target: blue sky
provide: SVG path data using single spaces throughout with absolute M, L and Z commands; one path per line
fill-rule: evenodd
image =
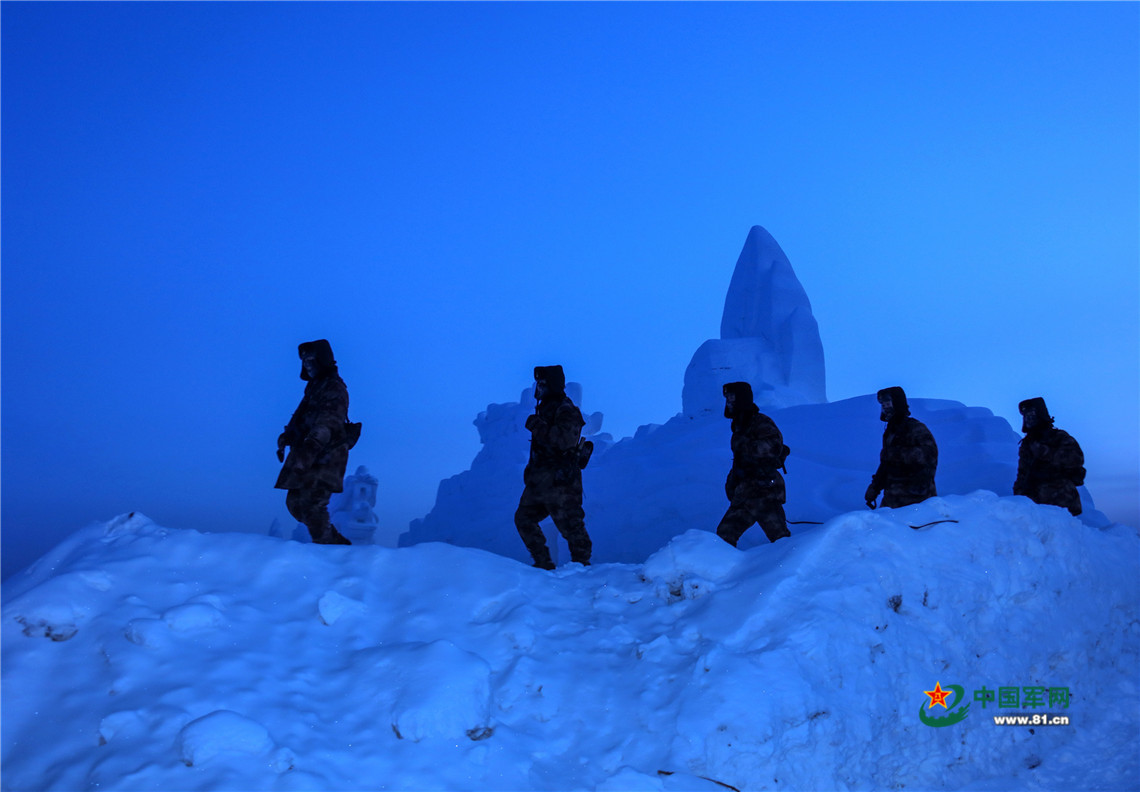
M 332 343 L 364 434 L 349 464 L 366 464 L 380 480 L 380 520 L 404 523 L 429 511 L 439 481 L 466 468 L 480 445 L 471 420 L 490 403 L 516 400 L 536 364 L 561 363 L 616 437 L 679 412 L 683 371 L 696 347 L 718 334 L 725 291 L 749 226 L 764 225 L 783 246 L 811 300 L 824 344 L 831 401 L 901 383 L 912 396 L 955 399 L 1015 420 L 1018 400 L 1042 394 L 1059 422 L 1085 446 L 1091 493 L 1116 518 L 1136 521 L 1140 384 L 1140 5 L 1133 3 L 766 3 L 4 4 L 0 8 L 2 504 L 4 575 L 85 523 L 137 509 L 164 525 L 212 530 L 261 529 L 286 514 L 276 479 L 275 438 L 300 397 L 296 343 L 324 336 Z

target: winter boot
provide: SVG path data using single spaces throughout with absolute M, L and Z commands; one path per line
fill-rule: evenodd
M 318 544 L 341 545 L 351 545 L 351 541 L 340 533 L 333 525 L 329 524 L 326 529 L 320 532 L 310 529 L 310 533 L 313 543 Z
M 545 546 L 538 551 L 532 552 L 532 557 L 534 561 L 532 566 L 539 569 L 552 570 L 556 568 L 552 560 L 548 549 Z
M 350 540 L 339 532 L 331 523 L 329 527 L 329 532 L 325 537 L 325 544 L 348 545 L 352 544 Z

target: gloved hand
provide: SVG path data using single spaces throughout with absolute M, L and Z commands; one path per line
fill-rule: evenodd
M 739 482 L 739 478 L 733 469 L 730 469 L 730 471 L 726 478 L 725 487 L 726 496 L 731 503 L 737 485 Z
M 876 499 L 881 491 L 872 483 L 867 489 L 864 497 L 867 504 L 872 510 L 876 508 Z
M 537 414 L 530 414 L 525 423 L 525 428 L 529 431 L 533 432 L 542 420 Z
M 279 435 L 277 442 L 277 457 L 280 462 L 284 462 L 285 457 L 284 452 L 285 447 L 288 445 L 286 435 L 284 432 Z
M 309 435 L 302 443 L 300 449 L 302 458 L 307 466 L 311 464 L 323 454 L 325 449 L 322 443 L 313 435 Z

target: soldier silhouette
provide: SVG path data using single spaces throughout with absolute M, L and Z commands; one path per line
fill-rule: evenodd
M 717 535 L 735 547 L 744 532 L 755 523 L 759 523 L 770 542 L 790 535 L 783 506 L 786 497 L 784 480 L 777 469 L 783 467 L 790 450 L 783 442 L 782 435 L 773 420 L 761 412 L 754 402 L 751 386 L 746 382 L 736 382 L 723 385 L 722 392 L 726 400 L 725 417 L 731 419 L 733 463 L 726 480 L 725 490 L 730 504 L 717 529 Z
M 1082 510 L 1077 486 L 1083 485 L 1086 473 L 1083 453 L 1077 441 L 1066 432 L 1054 427 L 1054 419 L 1049 414 L 1043 398 L 1037 397 L 1019 402 L 1019 411 L 1023 418 L 1022 432 L 1026 433 L 1019 446 L 1018 472 L 1013 488 L 1014 494 L 1027 496 L 1037 503 L 1060 506 L 1067 509 L 1074 515 L 1079 515 Z
M 299 344 L 298 353 L 302 363 L 301 378 L 307 382 L 302 400 L 278 440 L 277 458 L 284 464 L 274 487 L 287 490 L 286 506 L 292 516 L 307 527 L 313 542 L 319 544 L 352 544 L 331 523 L 327 507 L 331 493 L 343 491 L 343 483 L 349 451 L 359 436 L 361 426 L 347 421 L 349 400 L 346 386 L 340 376 L 329 342 L 322 339 Z M 286 447 L 290 449 L 287 458 L 284 453 Z
M 879 465 L 865 494 L 865 500 L 870 508 L 876 508 L 875 499 L 883 492 L 881 506 L 891 508 L 917 503 L 936 495 L 935 478 L 938 455 L 937 446 L 931 433 L 924 424 L 911 416 L 905 393 L 901 387 L 892 387 L 879 390 L 877 396 L 881 409 L 880 420 L 886 423 Z
M 539 523 L 549 515 L 568 544 L 572 561 L 588 565 L 591 557 L 592 543 L 585 529 L 581 472 L 593 447 L 592 443 L 581 440 L 580 433 L 585 423 L 579 409 L 565 393 L 565 377 L 561 366 L 538 366 L 534 369 L 536 409 L 526 420 L 526 429 L 531 432 L 530 456 L 524 472 L 524 489 L 514 519 L 519 534 L 537 567 L 544 569 L 555 568 Z

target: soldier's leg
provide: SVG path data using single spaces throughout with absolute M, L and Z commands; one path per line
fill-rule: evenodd
M 1058 506 L 1066 509 L 1076 517 L 1080 514 L 1082 510 L 1078 490 L 1070 482 L 1063 480 L 1052 480 L 1040 485 L 1038 491 L 1040 499 L 1035 499 L 1039 503 Z
M 792 536 L 787 527 L 786 517 L 783 505 L 777 501 L 764 501 L 760 504 L 757 516 L 757 520 L 770 542 L 774 542 L 779 539 Z
M 592 543 L 585 529 L 581 492 L 570 491 L 556 494 L 551 506 L 551 516 L 558 531 L 566 540 L 570 550 L 571 561 L 589 565 L 592 552 Z
M 737 501 L 731 503 L 719 524 L 716 532 L 718 536 L 731 545 L 735 547 L 743 533 L 756 521 L 751 511 L 743 502 Z
M 544 569 L 555 569 L 539 523 L 550 514 L 540 499 L 536 498 L 531 488 L 525 487 L 514 517 L 516 528 L 534 562 L 534 566 Z
M 308 514 L 305 510 L 305 500 L 303 496 L 304 491 L 291 489 L 287 491 L 286 500 L 286 507 L 291 516 L 299 522 L 307 525 Z
M 897 508 L 901 506 L 906 505 L 897 488 L 888 485 L 884 489 L 879 508 Z
M 287 507 L 292 515 L 307 527 L 313 542 L 319 544 L 352 544 L 349 540 L 339 533 L 331 524 L 328 511 L 330 492 L 322 489 L 310 489 L 308 490 L 290 490 L 286 500 Z
M 916 498 L 904 488 L 900 486 L 889 486 L 884 490 L 882 499 L 880 504 L 880 508 L 900 508 L 920 501 L 922 498 Z
M 936 489 L 933 483 L 921 482 L 901 482 L 888 485 L 884 491 L 881 506 L 888 508 L 898 508 L 919 503 L 931 497 L 936 497 Z
M 326 491 L 324 501 L 326 502 L 320 507 L 320 513 L 324 515 L 326 528 L 324 534 L 321 534 L 320 545 L 351 545 L 352 543 L 347 536 L 336 530 L 336 525 L 328 521 L 328 496 L 332 494 Z

